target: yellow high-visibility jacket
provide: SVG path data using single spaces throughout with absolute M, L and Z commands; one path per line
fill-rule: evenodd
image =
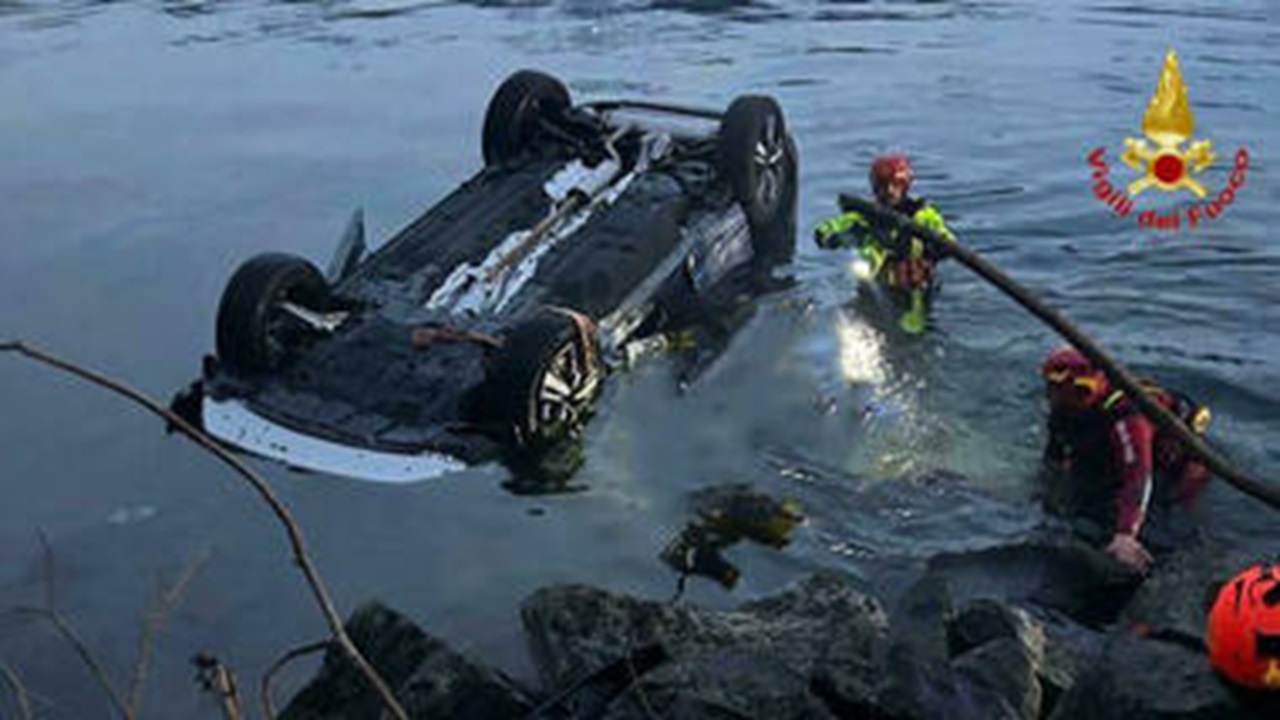
M 820 247 L 831 249 L 854 246 L 870 266 L 873 277 L 882 280 L 886 280 L 885 271 L 897 245 L 895 230 L 883 230 L 875 228 L 860 212 L 850 211 L 824 220 L 815 228 L 815 240 Z M 949 240 L 954 241 L 954 236 L 947 226 L 940 212 L 926 200 L 906 199 L 908 214 L 914 221 L 938 233 Z M 925 245 L 919 238 L 912 238 L 905 257 L 920 258 L 925 256 Z M 895 233 L 886 238 L 883 232 Z

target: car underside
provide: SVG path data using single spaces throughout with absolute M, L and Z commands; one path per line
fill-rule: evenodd
M 261 254 L 243 263 L 226 286 L 217 314 L 217 355 L 207 357 L 202 378 L 174 403 L 225 443 L 302 468 L 382 481 L 415 481 L 491 459 L 535 458 L 579 437 L 603 382 L 636 343 L 689 321 L 691 307 L 703 313 L 722 297 L 756 286 L 793 253 L 797 155 L 778 104 L 765 96 L 741 96 L 723 113 L 642 102 L 600 102 L 574 106 L 560 81 L 532 70 L 510 75 L 493 96 L 484 121 L 484 168 L 374 251 L 366 252 L 362 218 L 355 217 L 324 274 L 306 259 L 278 253 Z

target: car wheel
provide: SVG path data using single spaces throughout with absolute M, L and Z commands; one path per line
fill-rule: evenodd
M 324 278 L 315 266 L 303 258 L 283 253 L 268 253 L 253 257 L 239 267 L 224 290 L 218 310 L 216 325 L 216 344 L 217 354 L 223 365 L 234 371 L 249 374 L 273 370 L 280 367 L 298 338 L 295 328 L 282 304 L 289 301 L 311 309 L 321 309 L 328 301 L 329 290 Z
M 785 123 L 781 109 L 772 98 L 764 96 L 742 96 L 733 102 L 722 118 L 719 139 L 719 170 L 731 188 L 734 199 L 740 203 L 753 227 L 760 228 L 768 225 L 782 209 L 788 190 L 788 149 Z
M 513 328 L 505 337 L 491 376 L 490 386 L 497 416 L 506 434 L 518 449 L 540 451 L 577 436 L 591 414 L 603 374 L 593 329 L 584 317 L 561 311 L 547 310 Z
M 798 192 L 798 151 L 793 138 L 788 134 L 785 145 L 786 153 L 784 160 L 784 188 L 780 205 L 776 211 L 773 219 L 768 225 L 753 227 L 752 240 L 754 252 L 753 262 L 762 270 L 791 260 L 794 255 L 796 238 L 796 215 L 795 211 Z
M 562 82 L 546 74 L 530 70 L 520 70 L 506 79 L 491 98 L 484 121 L 482 144 L 483 157 L 487 166 L 504 164 L 524 152 L 539 133 L 541 121 L 555 118 L 571 107 L 570 94 Z

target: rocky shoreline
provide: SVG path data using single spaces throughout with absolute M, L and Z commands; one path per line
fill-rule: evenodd
M 1205 544 L 1169 556 L 1141 583 L 1093 549 L 1071 542 L 1036 542 L 935 557 L 891 609 L 846 576 L 826 571 L 813 574 L 776 594 L 723 611 L 632 597 L 585 585 L 555 585 L 536 591 L 521 604 L 520 616 L 540 685 L 533 689 L 457 652 L 400 614 L 376 602 L 361 607 L 348 620 L 348 632 L 394 689 L 412 718 L 599 718 L 611 720 L 666 718 L 865 718 L 869 720 L 966 719 L 1214 720 L 1280 718 L 1280 698 L 1245 693 L 1228 685 L 1210 669 L 1203 646 L 1204 609 L 1216 586 L 1252 559 Z M 376 697 L 337 651 L 329 651 L 319 672 L 291 701 L 281 720 L 374 719 L 384 717 Z

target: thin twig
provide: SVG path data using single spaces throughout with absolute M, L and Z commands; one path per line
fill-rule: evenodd
M 32 713 L 29 695 L 25 687 L 14 671 L 7 665 L 0 663 L 0 676 L 13 693 L 18 710 L 20 720 L 32 720 Z
M 290 662 L 297 658 L 327 649 L 332 644 L 332 640 L 325 640 L 294 648 L 275 661 L 262 676 L 260 691 L 265 720 L 275 720 L 276 713 L 271 694 L 271 683 L 277 672 Z
M 189 564 L 183 571 L 161 595 L 156 604 L 147 614 L 144 625 L 139 637 L 139 644 L 127 698 L 130 717 L 137 717 L 140 711 L 143 690 L 156 636 L 172 611 L 181 600 L 190 584 L 208 559 L 210 553 L 206 551 Z
M 244 717 L 234 675 L 223 663 L 213 656 L 198 652 L 190 661 L 197 669 L 197 681 L 205 691 L 216 695 L 225 720 L 240 720 Z
M 123 719 L 132 720 L 133 716 L 110 675 L 109 671 L 88 648 L 70 623 L 57 608 L 56 578 L 54 554 L 47 538 L 43 532 L 37 532 L 42 547 L 46 589 L 46 606 L 42 608 L 32 607 L 17 607 L 16 611 L 42 617 L 49 621 L 61 636 L 73 649 L 106 694 L 113 708 Z
M 141 392 L 119 381 L 55 356 L 22 341 L 0 343 L 0 352 L 13 352 L 68 373 L 125 397 L 165 420 L 172 426 L 227 465 L 252 486 L 259 496 L 269 507 L 285 531 L 296 563 L 300 568 L 335 641 L 378 694 L 383 704 L 397 720 L 409 720 L 407 714 L 383 679 L 358 649 L 345 630 L 342 619 L 305 547 L 302 531 L 284 504 L 274 493 L 267 482 L 237 457 L 178 414 Z

